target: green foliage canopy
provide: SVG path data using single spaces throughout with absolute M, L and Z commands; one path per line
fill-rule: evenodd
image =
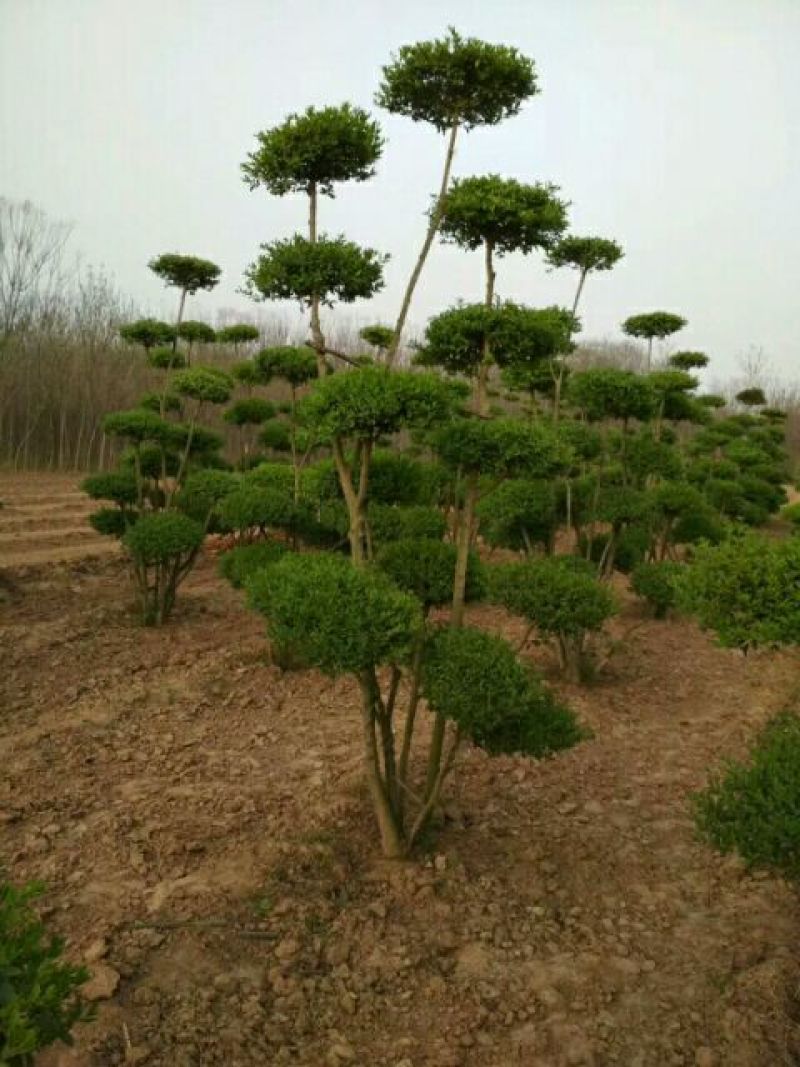
M 309 306 L 316 297 L 329 307 L 337 300 L 348 303 L 374 296 L 383 286 L 383 267 L 387 257 L 370 248 L 362 248 L 340 236 L 332 239 L 322 234 L 315 243 L 300 235 L 261 245 L 262 254 L 245 272 L 245 291 L 255 299 L 293 299 Z
M 485 176 L 456 179 L 447 194 L 440 230 L 441 239 L 467 249 L 475 249 L 487 244 L 499 256 L 514 251 L 528 253 L 537 248 L 550 248 L 567 226 L 567 204 L 556 196 L 558 188 L 551 184 L 526 184 L 492 174 Z

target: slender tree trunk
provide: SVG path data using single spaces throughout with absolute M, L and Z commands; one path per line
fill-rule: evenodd
M 320 296 L 316 293 L 312 295 L 310 309 L 310 326 L 312 346 L 316 352 L 317 360 L 318 376 L 323 377 L 327 372 L 327 367 L 325 359 L 325 342 L 321 327 L 320 314 Z M 318 190 L 315 182 L 310 182 L 308 187 L 309 207 L 309 240 L 312 245 L 316 245 L 318 240 L 317 223 L 318 201 Z
M 454 121 L 450 129 L 440 190 L 435 204 L 431 212 L 429 223 L 420 253 L 413 269 L 406 288 L 392 339 L 386 354 L 386 362 L 390 367 L 395 362 L 414 292 L 443 215 L 446 196 L 449 186 L 459 122 Z
M 372 802 L 380 834 L 383 854 L 388 858 L 400 858 L 404 853 L 402 835 L 387 795 L 385 784 L 381 778 L 379 753 L 376 735 L 377 705 L 377 683 L 372 670 L 365 670 L 359 677 L 362 700 L 362 721 L 364 745 L 364 767 L 366 783 Z
M 580 277 L 573 303 L 572 310 L 573 316 L 577 314 L 577 310 L 584 285 L 589 272 L 587 268 L 583 268 L 580 273 Z
M 490 343 L 488 335 L 484 336 L 482 356 L 477 378 L 475 400 L 477 413 L 484 418 L 488 415 L 488 382 L 489 372 L 492 360 Z M 488 311 L 493 307 L 496 274 L 493 263 L 493 244 L 489 241 L 485 241 L 485 267 L 486 271 L 484 305 Z
M 463 625 L 465 602 L 466 579 L 470 545 L 478 494 L 478 474 L 473 472 L 467 475 L 464 506 L 461 513 L 457 536 L 457 552 L 453 599 L 451 613 L 451 625 L 458 627 Z
M 653 338 L 651 335 L 648 339 L 647 367 L 647 371 L 650 372 L 652 368 L 652 358 Z
M 177 353 L 178 337 L 178 330 L 182 322 L 187 294 L 187 290 L 185 288 L 181 290 L 178 313 L 175 328 L 175 334 L 172 345 L 173 353 Z

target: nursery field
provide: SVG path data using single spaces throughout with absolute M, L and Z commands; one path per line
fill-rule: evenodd
M 41 1067 L 141 1063 L 159 1067 L 302 1065 L 306 1067 L 560 1067 L 570 1065 L 777 1067 L 798 1062 L 799 900 L 777 877 L 746 873 L 741 863 L 696 841 L 688 798 L 726 756 L 742 757 L 767 719 L 797 700 L 798 651 L 741 653 L 719 648 L 689 620 L 654 621 L 615 574 L 623 611 L 609 624 L 609 659 L 593 685 L 567 685 L 546 648 L 527 645 L 522 658 L 532 659 L 595 735 L 551 760 L 490 756 L 469 746 L 454 772 L 438 830 L 414 863 L 379 860 L 372 813 L 363 788 L 358 686 L 347 676 L 331 680 L 314 671 L 283 673 L 268 662 L 262 620 L 218 574 L 211 549 L 188 578 L 169 626 L 144 630 L 136 623 L 122 560 L 84 526 L 87 509 L 73 481 L 46 477 L 0 479 L 1 559 L 14 583 L 1 604 L 0 861 L 16 881 L 44 880 L 43 915 L 66 938 L 68 958 L 88 961 L 98 1018 L 76 1030 L 76 1047 L 42 1053 Z M 492 605 L 467 608 L 467 621 L 519 643 L 526 625 Z

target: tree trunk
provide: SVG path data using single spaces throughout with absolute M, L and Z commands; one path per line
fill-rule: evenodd
M 474 518 L 478 495 L 478 474 L 473 472 L 467 475 L 464 506 L 461 513 L 457 536 L 457 553 L 451 619 L 451 626 L 463 626 L 467 569 Z
M 484 335 L 483 350 L 477 378 L 475 397 L 477 415 L 484 417 L 488 416 L 488 377 L 492 360 L 490 343 L 488 335 Z M 492 308 L 494 300 L 494 290 L 496 274 L 493 264 L 493 244 L 489 241 L 485 241 L 485 264 L 486 272 L 484 306 L 488 311 Z
M 386 362 L 391 367 L 396 358 L 414 292 L 442 218 L 446 195 L 448 190 L 457 134 L 460 122 L 455 121 L 450 128 L 443 173 L 439 193 L 435 204 L 431 212 L 429 223 L 420 253 L 413 269 L 406 288 L 392 339 L 386 353 Z
M 327 372 L 327 365 L 325 359 L 325 342 L 321 327 L 320 314 L 320 296 L 316 293 L 312 295 L 310 309 L 310 326 L 312 345 L 316 353 L 318 373 L 319 377 L 324 377 Z M 309 240 L 312 245 L 317 245 L 317 221 L 318 193 L 316 183 L 311 181 L 308 186 L 309 206 Z
M 364 765 L 365 777 L 379 830 L 383 854 L 388 858 L 401 858 L 404 854 L 405 850 L 401 831 L 387 795 L 385 784 L 381 778 L 379 754 L 375 729 L 377 718 L 377 701 L 378 697 L 377 684 L 373 671 L 367 670 L 360 673 L 359 680 L 362 698 L 362 718 L 364 749 Z

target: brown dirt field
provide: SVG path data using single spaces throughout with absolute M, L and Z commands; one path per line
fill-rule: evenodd
M 548 762 L 467 752 L 451 784 L 443 825 L 418 863 L 386 864 L 375 856 L 375 832 L 360 784 L 357 694 L 348 679 L 333 681 L 312 672 L 283 674 L 268 664 L 261 624 L 206 560 L 185 585 L 174 622 L 162 632 L 137 628 L 120 558 L 12 569 L 16 589 L 0 606 L 0 860 L 12 879 L 44 878 L 46 920 L 67 938 L 69 955 L 90 961 L 100 999 L 97 1020 L 80 1030 L 75 1050 L 44 1053 L 41 1067 L 141 1063 L 159 1067 L 343 1067 L 607 1067 L 778 1067 L 800 1062 L 798 900 L 780 880 L 746 873 L 739 862 L 717 856 L 694 838 L 687 797 L 726 756 L 741 756 L 765 720 L 796 697 L 800 668 L 798 653 L 742 655 L 720 649 L 687 621 L 649 621 L 627 593 L 613 634 L 630 632 L 595 685 L 581 689 L 553 682 L 594 732 L 594 738 Z M 518 640 L 523 626 L 495 609 L 473 609 L 471 620 Z M 554 664 L 546 648 L 527 652 L 549 674 Z M 0 478 L 0 499 L 14 499 Z

